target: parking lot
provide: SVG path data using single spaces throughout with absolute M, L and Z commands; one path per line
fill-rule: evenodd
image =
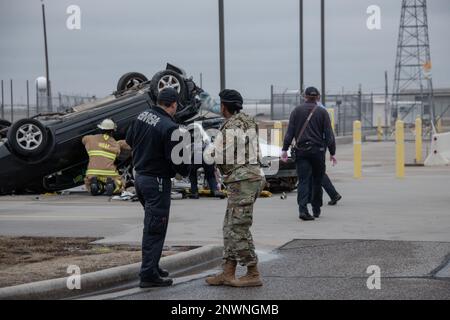
M 368 239 L 434 241 L 450 241 L 450 216 L 448 212 L 450 182 L 448 178 L 448 168 L 407 167 L 405 179 L 395 179 L 394 158 L 394 146 L 392 142 L 377 143 L 367 143 L 363 145 L 363 179 L 352 178 L 352 145 L 345 144 L 338 148 L 338 166 L 327 171 L 344 199 L 335 207 L 325 206 L 321 218 L 313 222 L 301 222 L 298 218 L 295 192 L 288 194 L 284 201 L 276 193 L 270 198 L 260 198 L 256 203 L 253 230 L 257 247 L 271 250 L 293 239 Z M 138 203 L 111 201 L 106 197 L 92 197 L 85 193 L 76 193 L 68 195 L 6 196 L 0 197 L 0 234 L 12 236 L 79 236 L 102 237 L 104 243 L 139 243 L 142 230 L 143 211 Z M 173 200 L 167 243 L 173 245 L 221 243 L 221 225 L 227 200 L 204 198 L 198 200 Z M 407 145 L 407 154 L 412 154 L 413 145 Z M 324 201 L 329 201 L 325 194 Z
M 298 294 L 292 298 L 336 298 L 334 287 L 343 285 L 347 278 L 362 278 L 345 283 L 340 296 L 354 298 L 354 290 L 358 290 L 363 298 L 432 298 L 438 296 L 445 298 L 441 293 L 448 289 L 448 281 L 423 280 L 431 271 L 444 266 L 446 257 L 450 254 L 450 217 L 448 213 L 450 182 L 448 178 L 448 167 L 431 168 L 427 167 L 407 167 L 404 179 L 395 178 L 394 142 L 368 142 L 363 144 L 363 178 L 353 179 L 353 147 L 350 143 L 338 146 L 338 165 L 328 169 L 328 173 L 343 198 L 336 207 L 327 206 L 328 197 L 324 195 L 325 204 L 321 217 L 311 222 L 302 222 L 298 217 L 295 192 L 289 193 L 284 201 L 278 193 L 269 198 L 258 199 L 255 206 L 254 221 L 252 229 L 256 247 L 262 257 L 275 254 L 275 261 L 263 262 L 262 270 L 268 277 L 270 290 L 259 290 L 255 298 L 263 298 L 278 290 L 281 297 L 289 298 L 289 292 Z M 116 201 L 103 197 L 93 197 L 81 191 L 63 195 L 39 195 L 5 196 L 0 198 L 0 236 L 88 237 L 102 238 L 95 243 L 106 245 L 123 244 L 139 245 L 141 240 L 143 212 L 139 202 Z M 198 246 L 223 243 L 221 227 L 227 200 L 202 198 L 198 200 L 187 199 L 173 200 L 166 246 Z M 273 278 L 273 270 L 282 260 L 300 270 L 306 265 L 313 269 L 318 267 L 313 251 L 305 256 L 303 251 L 281 251 L 277 250 L 296 239 L 304 241 L 298 243 L 303 246 L 306 240 L 313 247 L 322 247 L 323 242 L 332 243 L 336 250 L 325 250 L 322 257 L 328 261 L 340 261 L 346 245 L 357 251 L 359 269 L 349 274 L 344 273 L 345 265 L 338 266 L 338 271 L 346 274 L 336 277 L 330 269 L 322 270 L 317 279 L 305 279 L 287 291 L 281 290 L 291 278 Z M 362 288 L 365 268 L 362 264 L 382 259 L 384 248 L 392 246 L 397 247 L 396 252 L 409 262 L 401 268 L 407 278 L 417 276 L 417 280 L 393 279 L 388 283 L 390 290 L 378 295 L 371 295 Z M 203 283 L 201 279 L 181 284 L 167 292 L 171 299 L 186 297 L 186 292 L 197 292 L 196 298 L 206 298 Z M 153 294 L 136 290 L 115 293 L 107 298 L 121 298 L 154 299 Z M 211 291 L 208 297 L 227 298 L 241 298 L 232 292 Z M 406 162 L 412 162 L 414 149 L 411 143 L 406 144 Z M 426 258 L 430 246 L 439 251 L 424 268 L 430 257 Z M 394 256 L 384 262 L 383 268 L 393 268 L 391 264 L 395 261 Z M 423 296 L 415 294 L 417 287 L 425 291 Z M 420 273 L 409 273 L 411 268 L 420 270 Z M 291 275 L 300 279 L 303 275 Z

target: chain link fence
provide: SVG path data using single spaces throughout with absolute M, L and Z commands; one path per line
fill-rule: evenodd
M 26 86 L 19 87 L 11 81 L 5 82 L 1 80 L 0 89 L 0 119 L 3 119 L 12 122 L 25 118 L 29 118 L 42 113 L 56 113 L 65 112 L 72 107 L 97 100 L 96 96 L 71 95 L 58 93 L 57 96 L 54 96 L 49 99 L 45 93 L 41 93 L 36 90 L 35 89 L 32 95 L 29 89 L 28 82 L 26 82 Z M 26 87 L 26 91 L 22 90 Z
M 384 95 L 378 94 L 370 94 L 359 92 L 352 93 L 328 95 L 324 104 L 329 112 L 332 121 L 334 125 L 336 135 L 348 135 L 352 133 L 354 120 L 360 120 L 362 125 L 362 129 L 366 131 L 373 130 L 379 124 L 384 127 L 389 123 L 390 102 L 386 100 Z M 287 120 L 295 107 L 303 103 L 303 99 L 298 90 L 272 90 L 271 94 L 270 109 L 270 120 Z

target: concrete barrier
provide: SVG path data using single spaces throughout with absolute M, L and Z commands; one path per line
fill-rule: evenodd
M 432 138 L 431 148 L 431 152 L 427 158 L 424 163 L 425 166 L 444 166 L 450 164 L 450 133 L 446 133 L 434 134 Z
M 112 286 L 131 281 L 138 280 L 138 276 L 140 268 L 140 263 L 136 263 L 81 275 L 81 289 L 69 290 L 67 284 L 69 277 L 48 280 L 19 285 L 0 289 L 0 300 L 30 300 L 56 299 L 67 298 L 105 289 Z M 194 267 L 222 257 L 223 247 L 213 245 L 210 245 L 162 258 L 160 262 L 161 267 L 173 272 L 182 270 Z

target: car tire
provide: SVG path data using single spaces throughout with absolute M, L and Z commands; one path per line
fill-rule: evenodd
M 8 129 L 11 125 L 11 123 L 10 122 L 6 120 L 0 119 L 0 138 L 2 138 L 6 137 L 7 127 Z
M 11 123 L 10 122 L 6 120 L 0 119 L 0 130 L 11 126 Z
M 147 82 L 148 80 L 146 76 L 140 73 L 136 72 L 131 72 L 124 74 L 119 80 L 117 84 L 117 92 L 122 92 L 128 90 L 141 84 L 142 83 Z
M 42 155 L 41 154 L 47 147 L 50 141 L 47 129 L 42 123 L 35 119 L 21 119 L 13 124 L 8 131 L 7 136 L 9 145 L 14 152 L 22 156 L 28 156 L 26 157 Z
M 170 87 L 176 89 L 179 95 L 179 102 L 184 105 L 185 100 L 187 96 L 186 90 L 186 85 L 183 76 L 174 71 L 170 70 L 166 70 L 158 72 L 154 75 L 150 83 L 150 92 L 152 99 L 156 102 L 159 92 L 165 88 Z

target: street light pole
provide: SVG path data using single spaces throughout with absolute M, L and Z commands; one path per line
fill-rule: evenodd
M 321 0 L 321 81 L 321 85 L 322 101 L 325 106 L 326 103 L 326 93 L 325 64 L 325 1 Z
M 222 90 L 226 88 L 225 67 L 225 53 L 224 20 L 224 4 L 223 0 L 218 0 L 219 12 L 219 39 L 220 61 L 220 89 Z
M 47 100 L 48 100 L 47 105 L 48 111 L 51 111 L 52 107 L 51 94 L 50 80 L 49 73 L 48 52 L 47 39 L 46 27 L 45 10 L 45 6 L 43 2 L 42 3 L 42 7 L 43 27 L 44 36 L 45 54 L 45 60 L 46 72 Z
M 300 54 L 299 59 L 300 57 L 300 64 L 299 62 L 300 68 L 300 87 L 299 94 L 301 95 L 304 89 L 304 58 L 303 37 L 303 0 L 299 0 L 299 50 Z
M 390 127 L 389 124 L 388 115 L 389 117 L 389 112 L 388 93 L 388 73 L 389 72 L 385 71 L 385 107 L 384 105 L 385 111 L 384 110 L 385 115 L 384 134 L 385 141 L 387 138 L 388 128 Z

